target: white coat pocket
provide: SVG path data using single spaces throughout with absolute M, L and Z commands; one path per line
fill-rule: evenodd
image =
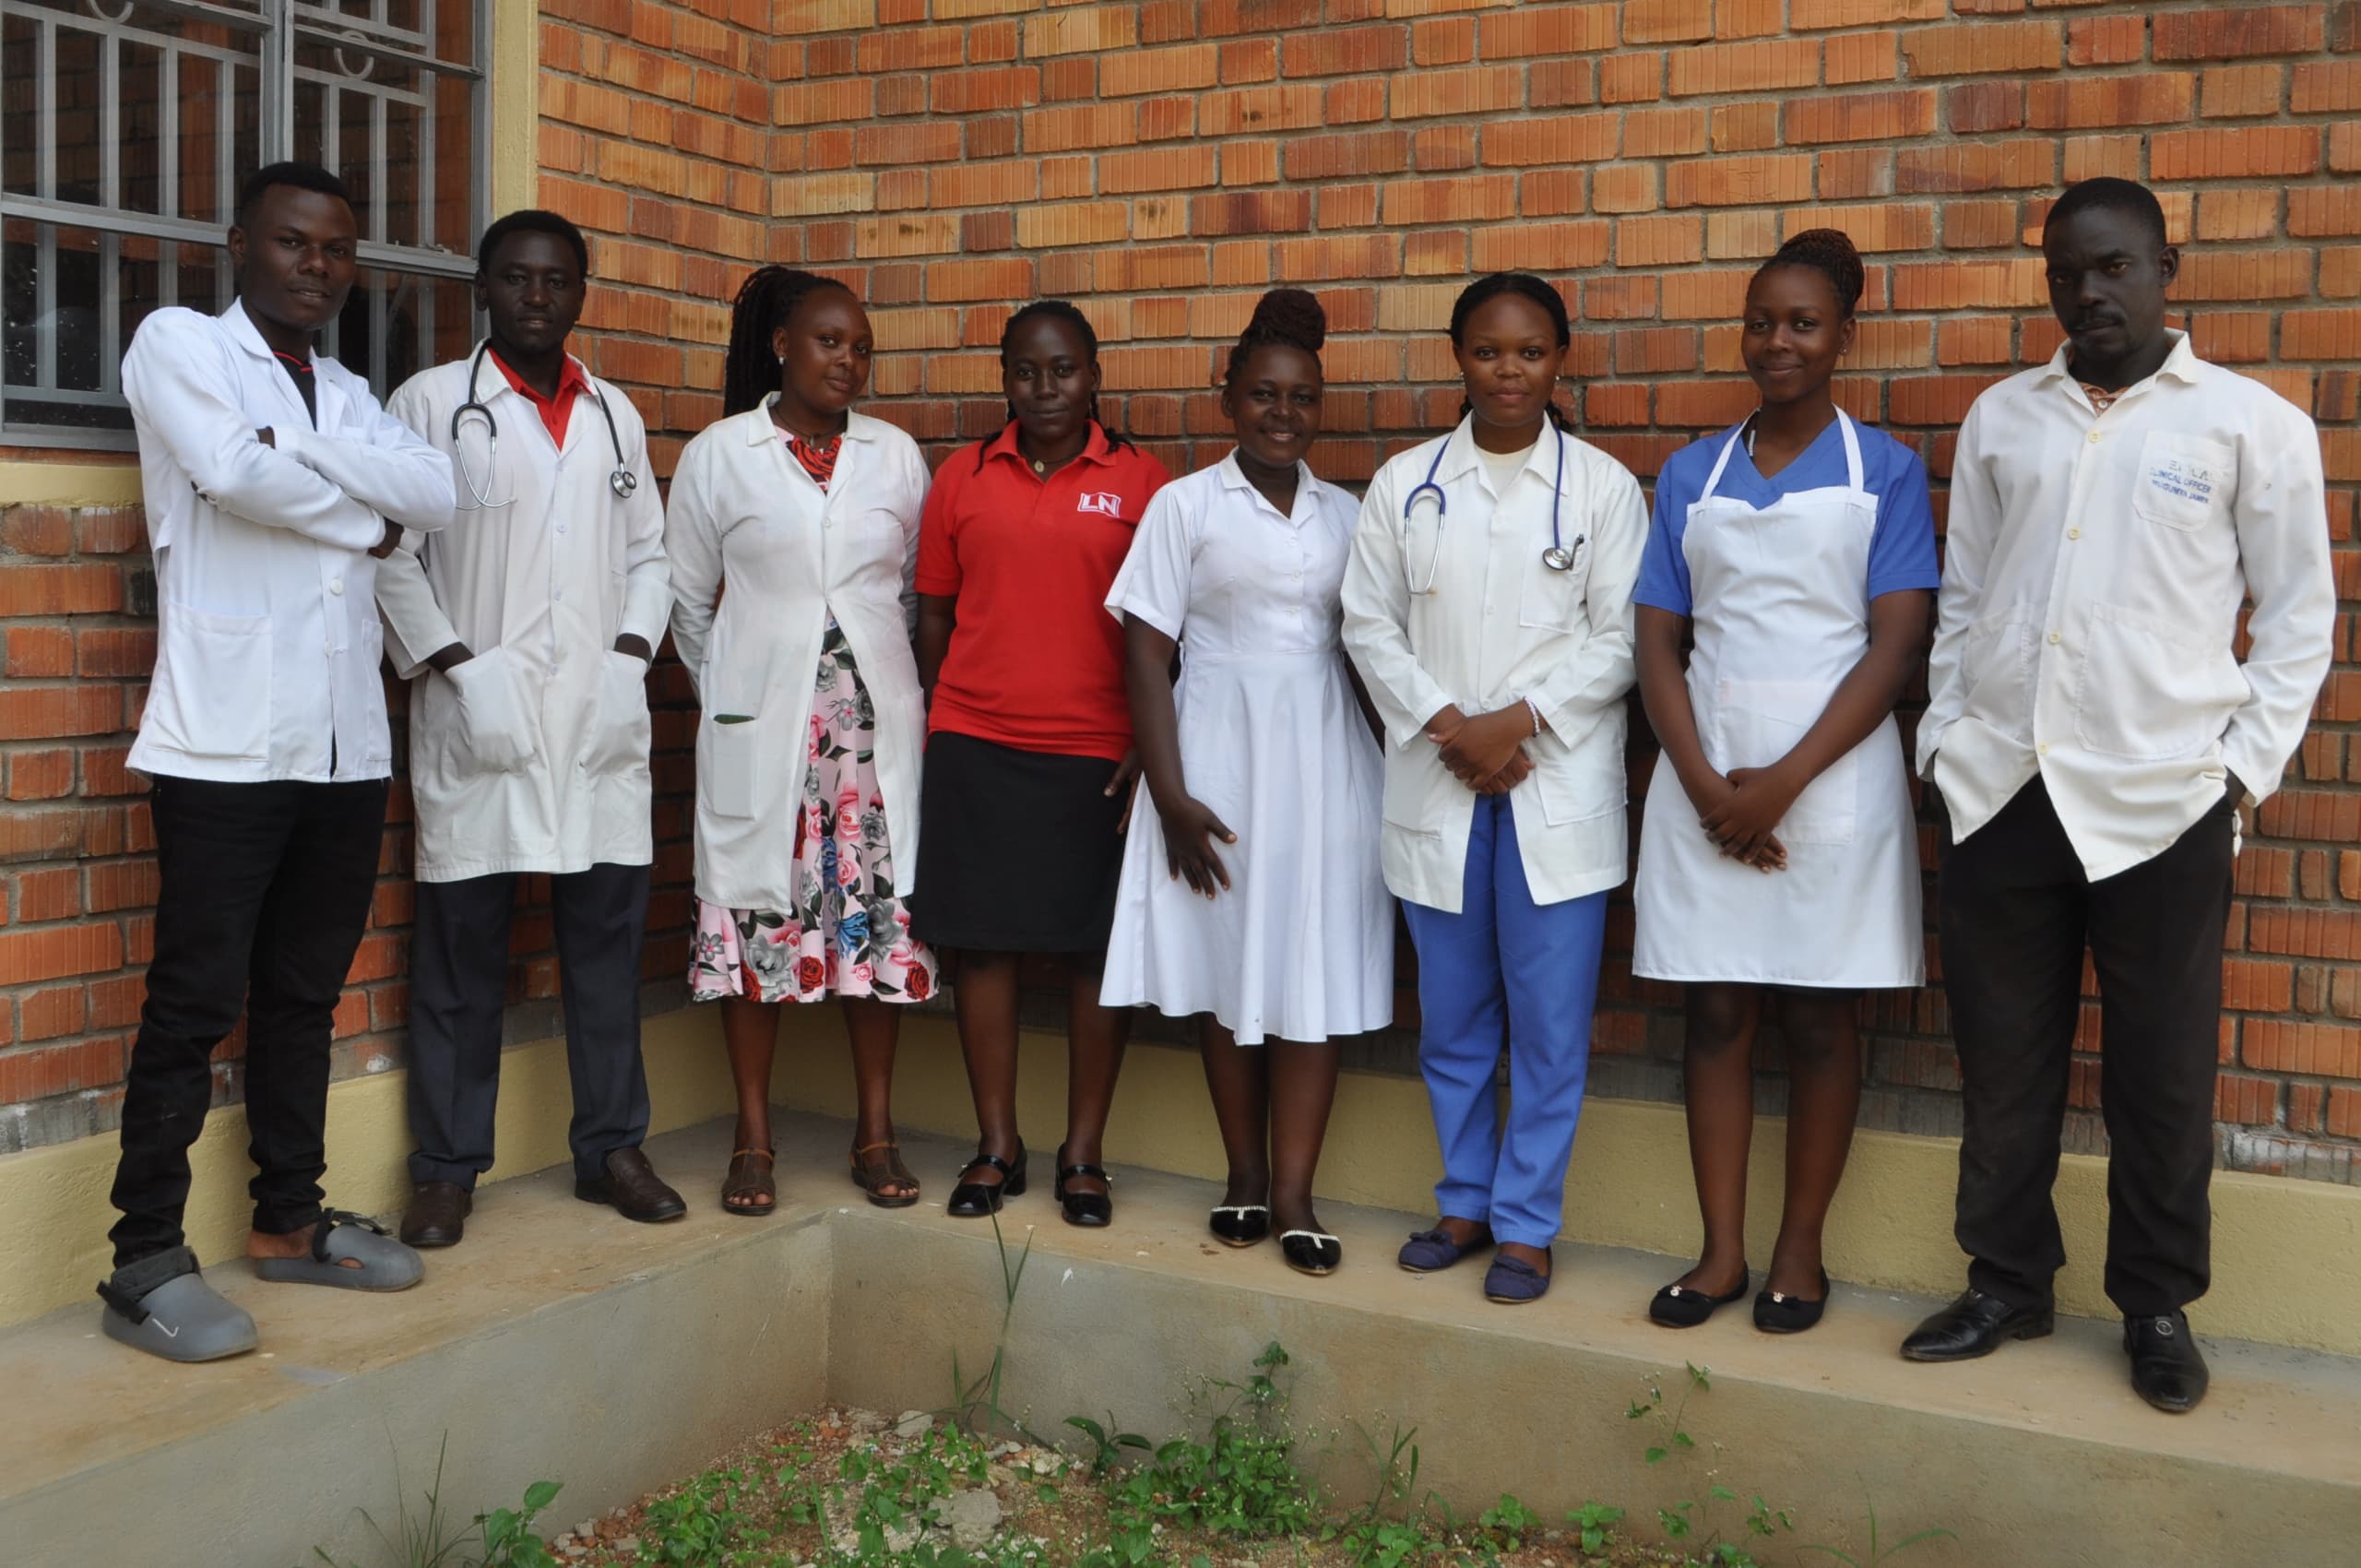
M 1588 573 L 1589 550 L 1586 541 L 1572 544 L 1574 562 L 1567 571 L 1552 570 L 1536 555 L 1529 561 L 1520 593 L 1519 620 L 1522 627 L 1572 632 L 1584 625 L 1584 596 Z
M 2231 717 L 2251 693 L 2226 640 L 2165 616 L 2103 602 L 2093 606 L 2074 696 L 2075 733 L 2092 751 L 2135 761 L 2183 760 L 2201 755 L 2225 733 Z
M 1719 682 L 1714 718 L 1714 762 L 1726 778 L 1733 770 L 1770 766 L 1789 753 L 1821 715 L 1833 688 L 1814 681 L 1727 681 Z M 1774 829 L 1784 843 L 1849 845 L 1855 835 L 1858 784 L 1857 757 L 1848 752 L 1805 788 Z
M 801 777 L 786 790 L 775 783 L 765 791 L 758 765 L 764 724 L 759 717 L 725 710 L 708 711 L 700 731 L 696 761 L 698 794 L 702 808 L 718 819 L 752 819 L 765 803 L 801 802 Z
M 459 719 L 454 761 L 454 773 L 460 777 L 520 771 L 537 751 L 536 704 L 525 683 L 520 666 L 504 648 L 492 647 L 452 667 L 445 674 L 454 687 Z
M 2178 530 L 2196 530 L 2225 517 L 2237 478 L 2235 450 L 2223 442 L 2201 436 L 2153 430 L 2143 438 L 2133 494 L 2134 510 L 2145 519 Z
M 647 767 L 651 734 L 651 721 L 647 700 L 647 664 L 634 655 L 611 649 L 602 656 L 592 717 L 587 730 L 580 766 L 594 778 L 626 774 Z
M 272 698 L 272 641 L 269 617 L 218 614 L 168 602 L 161 616 L 157 678 L 152 684 L 143 724 L 172 749 L 191 756 L 257 759 L 267 754 Z

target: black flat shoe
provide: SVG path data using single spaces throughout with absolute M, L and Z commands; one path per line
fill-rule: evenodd
M 1342 1261 L 1341 1244 L 1337 1238 L 1327 1233 L 1303 1229 L 1290 1229 L 1282 1233 L 1280 1239 L 1283 1256 L 1290 1267 L 1307 1275 L 1324 1276 L 1333 1273 Z
M 1923 1321 L 1904 1341 L 1900 1350 L 1905 1360 L 1925 1362 L 1968 1360 L 1989 1354 L 2006 1341 L 2046 1337 L 2054 1331 L 2054 1311 L 2050 1305 L 2022 1309 L 1971 1288 L 1947 1307 Z
M 991 1168 L 1002 1173 L 1003 1181 L 995 1184 L 962 1182 L 955 1185 L 946 1203 L 946 1214 L 958 1218 L 985 1218 L 999 1212 L 1004 1198 L 1021 1195 L 1026 1188 L 1027 1156 L 1021 1140 L 1014 1163 L 988 1152 L 981 1152 L 960 1170 L 960 1176 L 979 1168 Z
M 2153 1408 L 2170 1413 L 2186 1413 L 2205 1396 L 2211 1375 L 2183 1313 L 2177 1311 L 2169 1314 L 2126 1319 L 2124 1347 L 2130 1360 L 2132 1387 Z
M 1054 1180 L 1053 1191 L 1066 1223 L 1086 1228 L 1101 1228 L 1110 1223 L 1112 1209 L 1110 1194 L 1102 1193 L 1067 1193 L 1065 1184 L 1070 1178 L 1096 1178 L 1111 1184 L 1111 1178 L 1102 1167 L 1093 1164 L 1077 1163 L 1061 1166 Z M 1059 1152 L 1062 1160 L 1062 1145 Z
M 1695 1289 L 1674 1284 L 1661 1289 L 1650 1301 L 1649 1318 L 1657 1324 L 1677 1329 L 1702 1325 L 1721 1307 L 1743 1300 L 1750 1286 L 1750 1271 L 1743 1270 L 1738 1283 L 1726 1294 L 1714 1297 Z
M 1209 1228 L 1217 1240 L 1233 1248 L 1250 1247 L 1267 1238 L 1270 1232 L 1270 1210 L 1266 1205 L 1216 1206 L 1209 1212 Z
M 1827 1273 L 1822 1269 L 1820 1274 L 1821 1298 L 1809 1300 L 1766 1289 L 1758 1294 L 1753 1304 L 1753 1322 L 1760 1331 L 1774 1334 L 1791 1334 L 1803 1332 L 1816 1325 L 1823 1315 L 1831 1288 Z

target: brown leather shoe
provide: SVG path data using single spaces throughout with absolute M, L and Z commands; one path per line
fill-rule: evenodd
M 471 1211 L 472 1196 L 470 1190 L 455 1182 L 435 1181 L 414 1183 L 411 1200 L 400 1227 L 400 1241 L 413 1248 L 423 1249 L 453 1246 L 463 1239 L 466 1219 Z
M 584 1201 L 611 1205 L 626 1218 L 640 1222 L 660 1222 L 678 1218 L 686 1213 L 685 1201 L 658 1177 L 641 1149 L 635 1146 L 611 1151 L 605 1160 L 606 1176 L 597 1180 L 576 1180 L 576 1197 Z

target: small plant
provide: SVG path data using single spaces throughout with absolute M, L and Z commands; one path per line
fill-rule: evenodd
M 977 1431 L 980 1421 L 991 1420 L 1034 1442 L 1042 1443 L 1005 1411 L 1002 1402 L 1008 1335 L 1017 1294 L 1031 1251 L 1032 1238 L 1028 1232 L 1024 1247 L 1012 1261 L 997 1212 L 991 1216 L 994 1241 L 1001 1266 L 1003 1308 L 991 1357 L 984 1372 L 971 1381 L 965 1377 L 955 1348 L 953 1352 L 953 1405 L 947 1413 L 955 1423 L 971 1432 Z
M 769 1539 L 768 1533 L 746 1510 L 756 1502 L 757 1483 L 742 1468 L 706 1471 L 647 1507 L 640 1531 L 639 1561 L 676 1568 L 731 1568 L 738 1563 L 756 1562 L 752 1550 Z
M 1684 1499 L 1656 1507 L 1655 1515 L 1666 1535 L 1684 1551 L 1683 1568 L 1762 1568 L 1758 1561 L 1748 1549 L 1722 1538 L 1713 1521 L 1719 1505 L 1739 1502 L 1738 1493 L 1714 1479 L 1708 1470 L 1704 1499 Z M 1643 1450 L 1644 1462 L 1653 1467 L 1676 1455 L 1685 1457 L 1695 1453 L 1698 1444 L 1684 1425 L 1685 1409 L 1693 1395 L 1711 1391 L 1710 1374 L 1705 1369 L 1690 1362 L 1685 1367 L 1688 1383 L 1668 1409 L 1661 1384 L 1649 1384 L 1645 1401 L 1632 1401 L 1626 1412 L 1628 1420 L 1654 1424 L 1658 1437 Z M 1743 1528 L 1749 1538 L 1762 1539 L 1793 1528 L 1792 1514 L 1783 1509 L 1773 1509 L 1757 1494 L 1745 1517 Z
M 1574 1526 L 1576 1545 L 1585 1556 L 1602 1557 L 1615 1538 L 1611 1526 L 1622 1521 L 1626 1515 L 1622 1509 L 1586 1501 L 1581 1507 L 1567 1515 L 1568 1522 Z
M 1872 1501 L 1868 1505 L 1869 1556 L 1861 1559 L 1834 1548 L 1820 1544 L 1806 1544 L 1802 1550 L 1821 1553 L 1851 1568 L 1879 1568 L 1914 1547 L 1934 1539 L 1956 1539 L 1954 1533 L 1941 1526 L 1932 1526 L 1914 1533 L 1889 1548 L 1881 1548 L 1879 1524 Z
M 1541 1527 L 1544 1519 L 1513 1494 L 1503 1492 L 1497 1503 L 1478 1516 L 1478 1525 L 1482 1527 L 1499 1532 L 1507 1538 L 1505 1543 L 1508 1549 L 1513 1550 L 1523 1544 L 1523 1538 Z
M 462 1529 L 447 1517 L 439 1498 L 449 1442 L 445 1433 L 439 1446 L 434 1479 L 425 1491 L 423 1513 L 415 1515 L 404 1506 L 394 1532 L 389 1535 L 364 1508 L 358 1511 L 396 1568 L 552 1568 L 556 1561 L 540 1537 L 530 1529 L 534 1519 L 552 1503 L 561 1490 L 559 1483 L 540 1479 L 528 1488 L 518 1509 L 499 1509 L 475 1515 L 469 1526 Z M 358 1568 L 354 1563 L 340 1564 L 324 1550 L 314 1546 L 314 1557 L 327 1568 Z M 482 1555 L 461 1555 L 476 1545 L 482 1548 Z
M 1083 1431 L 1094 1445 L 1089 1472 L 1094 1477 L 1102 1477 L 1114 1467 L 1124 1449 L 1153 1452 L 1151 1441 L 1140 1433 L 1113 1431 L 1114 1419 L 1110 1413 L 1105 1425 L 1087 1417 L 1074 1416 L 1067 1418 L 1065 1424 Z

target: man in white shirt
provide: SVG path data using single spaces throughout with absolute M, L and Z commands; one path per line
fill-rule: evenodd
M 2259 383 L 2205 363 L 2163 317 L 2178 261 L 2155 196 L 2132 182 L 2101 178 L 2070 187 L 2048 214 L 2043 240 L 2052 306 L 2069 339 L 2051 361 L 1986 391 L 1966 415 L 1954 462 L 1940 619 L 1918 739 L 1919 770 L 1940 787 L 1951 821 L 1940 870 L 1941 948 L 1963 1081 L 1964 1126 L 1955 1235 L 1971 1258 L 1968 1291 L 1904 1341 L 1908 1359 L 1952 1361 L 2051 1332 L 2051 1280 L 2065 1258 L 2052 1198 L 2086 946 L 2101 987 L 2102 1106 L 2110 1142 L 2107 1294 L 2124 1314 L 2134 1389 L 2159 1408 L 2182 1412 L 2202 1398 L 2208 1376 L 2182 1309 L 2206 1290 L 2222 957 L 2241 804 L 2269 795 L 2298 744 L 2331 659 L 2335 608 L 2319 442 L 2308 418 Z M 2251 599 L 2248 657 L 2234 655 L 2242 603 Z
M 647 671 L 670 606 L 662 519 L 640 417 L 623 393 L 592 378 L 564 346 L 584 307 L 589 256 L 580 230 L 558 214 L 525 209 L 500 219 L 481 237 L 475 290 L 490 335 L 468 358 L 420 373 L 393 396 L 391 412 L 451 457 L 457 480 L 455 526 L 429 540 L 397 549 L 378 576 L 378 594 L 397 672 L 412 679 L 410 775 L 417 812 L 417 921 L 412 941 L 409 1085 L 414 1190 L 401 1236 L 415 1247 L 448 1246 L 461 1240 L 478 1177 L 492 1165 L 511 918 L 520 874 L 546 874 L 558 947 L 574 1105 L 570 1134 L 578 1195 L 647 1222 L 681 1218 L 686 1206 L 641 1152 L 650 1115 L 639 1031 L 640 962 L 652 856 Z
M 208 1360 L 255 1348 L 254 1320 L 204 1283 L 182 1231 L 193 1143 L 211 1100 L 210 1057 L 245 1011 L 244 1101 L 256 1174 L 248 1252 L 261 1278 L 386 1291 L 418 1282 L 419 1256 L 361 1218 L 321 1206 L 331 1017 L 371 909 L 391 770 L 374 588 L 375 561 L 409 529 L 434 530 L 451 519 L 450 464 L 381 410 L 361 378 L 309 349 L 314 333 L 339 315 L 354 281 L 358 226 L 342 184 L 317 166 L 286 163 L 262 168 L 242 188 L 227 246 L 240 297 L 217 318 L 170 307 L 145 318 L 125 359 L 121 380 L 135 420 L 159 594 L 159 653 L 130 766 L 150 776 L 160 884 L 146 1000 L 127 1076 L 115 1186 L 114 1274 L 100 1287 L 108 1336 L 173 1360 Z

